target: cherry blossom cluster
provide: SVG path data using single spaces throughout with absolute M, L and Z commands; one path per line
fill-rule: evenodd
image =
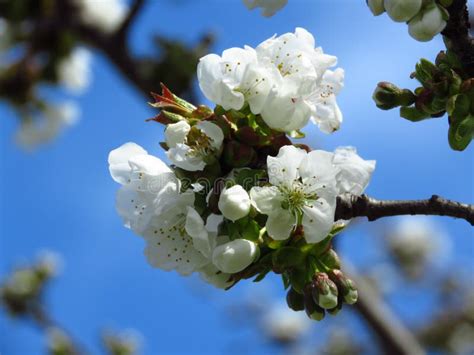
M 291 139 L 303 136 L 298 132 L 311 120 L 328 133 L 340 128 L 341 115 L 334 96 L 342 87 L 343 69 L 328 70 L 337 60 L 314 46 L 314 37 L 299 27 L 295 32 L 271 38 L 254 49 L 249 47 L 227 49 L 221 56 L 210 54 L 201 59 L 197 69 L 199 84 L 205 96 L 217 106 L 213 109 L 203 105 L 195 106 L 175 95 L 162 84 L 162 94 L 153 94 L 155 102 L 150 104 L 161 111 L 151 120 L 165 125 L 165 141 L 160 144 L 165 150 L 170 166 L 135 143 L 126 143 L 109 154 L 109 167 L 112 178 L 121 185 L 116 198 L 117 211 L 128 228 L 143 238 L 146 244 L 145 255 L 152 266 L 165 270 L 175 270 L 182 275 L 200 274 L 204 280 L 220 288 L 229 288 L 241 280 L 255 277 L 258 282 L 271 271 L 281 274 L 289 293 L 288 303 L 293 310 L 305 309 L 311 319 L 321 319 L 325 309 L 340 309 L 343 302 L 352 304 L 358 296 L 353 283 L 342 274 L 337 256 L 331 246 L 331 239 L 347 226 L 349 221 L 335 221 L 337 196 L 343 194 L 360 195 L 367 186 L 375 167 L 375 162 L 363 160 L 352 147 L 341 147 L 332 152 L 311 149 L 305 145 L 292 143 Z M 303 300 L 302 308 L 294 303 L 299 299 Z

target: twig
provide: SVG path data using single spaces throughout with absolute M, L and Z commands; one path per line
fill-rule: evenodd
M 468 10 L 467 5 L 467 0 L 453 0 L 452 5 L 447 8 L 450 16 L 446 27 L 442 33 L 445 39 L 446 47 L 454 52 L 459 58 L 463 64 L 465 71 L 472 77 L 474 77 L 474 40 L 470 35 L 469 31 L 470 27 Z
M 350 219 L 356 217 L 367 217 L 369 221 L 373 221 L 383 217 L 403 215 L 426 215 L 449 216 L 464 219 L 472 225 L 474 225 L 474 206 L 441 198 L 434 194 L 430 199 L 424 200 L 379 200 L 366 196 L 344 195 L 338 197 L 336 212 L 336 220 L 343 219 Z

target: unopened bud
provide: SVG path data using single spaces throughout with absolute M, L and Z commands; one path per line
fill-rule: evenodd
M 433 3 L 427 6 L 417 15 L 412 19 L 408 22 L 409 30 L 409 34 L 415 39 L 422 42 L 429 41 L 443 30 L 447 24 L 446 20 L 448 15 L 446 14 L 444 9 L 440 8 L 438 5 L 433 2 Z
M 294 311 L 302 311 L 305 309 L 304 296 L 292 288 L 290 288 L 287 294 L 286 299 L 289 308 L 293 310 Z
M 358 292 L 354 282 L 350 279 L 344 276 L 344 274 L 339 270 L 332 270 L 329 274 L 330 279 L 336 284 L 340 293 L 343 297 L 344 301 L 348 304 L 353 304 L 357 302 L 358 296 Z
M 384 4 L 384 0 L 367 0 L 367 4 L 369 7 L 374 16 L 376 16 L 380 15 L 385 12 Z
M 232 221 L 235 221 L 244 217 L 247 216 L 250 210 L 251 204 L 249 195 L 243 187 L 239 185 L 235 185 L 230 188 L 224 188 L 220 195 L 218 203 L 218 207 L 224 217 Z
M 259 144 L 260 142 L 260 137 L 252 128 L 248 126 L 244 126 L 244 127 L 239 128 L 236 133 L 236 135 L 239 141 L 246 144 L 250 146 L 254 146 Z
M 415 100 L 415 96 L 410 90 L 406 89 L 400 89 L 395 85 L 391 83 L 387 82 L 380 82 L 377 86 L 373 94 L 373 99 L 379 109 L 388 110 L 398 106 L 408 106 L 412 104 Z
M 326 273 L 317 273 L 314 277 L 312 292 L 313 299 L 319 306 L 325 309 L 331 309 L 336 307 L 338 303 L 338 290 L 336 284 L 330 279 Z
M 237 239 L 219 246 L 214 249 L 212 260 L 213 264 L 221 271 L 226 273 L 233 274 L 243 270 L 255 260 L 259 252 L 258 246 L 253 242 L 243 239 Z
M 329 250 L 319 257 L 320 261 L 326 266 L 330 269 L 340 269 L 341 265 L 340 260 L 336 252 L 331 248 Z
M 224 154 L 223 152 L 225 162 L 228 166 L 237 168 L 242 167 L 248 167 L 251 162 L 256 158 L 256 154 L 255 150 L 251 147 L 245 144 L 240 143 L 235 141 L 231 141 L 226 144 L 224 150 Z
M 423 0 L 384 0 L 384 6 L 386 11 L 393 21 L 400 22 L 404 22 L 408 21 L 414 17 L 420 10 L 422 6 Z
M 307 314 L 309 318 L 317 321 L 321 321 L 325 316 L 325 312 L 322 308 L 317 305 L 313 298 L 312 294 L 312 290 L 313 286 L 310 284 L 305 287 L 304 296 L 304 302 L 306 314 Z

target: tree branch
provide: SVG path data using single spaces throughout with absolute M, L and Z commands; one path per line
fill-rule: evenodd
M 347 263 L 345 263 L 346 267 L 343 272 L 357 284 L 359 292 L 359 296 L 358 300 L 354 306 L 356 310 L 368 324 L 379 340 L 379 344 L 385 355 L 420 355 L 425 353 L 413 334 L 407 330 L 390 309 L 380 298 L 371 286 L 362 278 L 357 275 L 350 267 L 347 271 Z
M 434 194 L 430 199 L 424 200 L 377 200 L 367 196 L 344 195 L 338 196 L 335 220 L 344 219 L 350 219 L 356 217 L 367 217 L 369 221 L 373 221 L 385 217 L 401 215 L 426 215 L 449 216 L 464 219 L 474 226 L 474 206 L 444 199 Z
M 118 30 L 117 29 L 116 35 L 122 37 L 127 37 L 129 30 L 135 21 L 137 16 L 141 11 L 143 7 L 145 4 L 145 0 L 134 0 L 130 8 L 128 13 L 123 22 Z
M 448 49 L 453 51 L 459 58 L 463 64 L 465 71 L 472 77 L 474 77 L 474 40 L 470 35 L 469 31 L 470 27 L 468 10 L 467 5 L 467 0 L 453 0 L 452 5 L 447 8 L 450 16 L 446 27 L 442 32 Z

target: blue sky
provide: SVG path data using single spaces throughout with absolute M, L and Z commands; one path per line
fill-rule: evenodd
M 244 285 L 226 293 L 202 286 L 197 279 L 184 279 L 175 274 L 152 269 L 145 261 L 142 240 L 123 227 L 114 209 L 114 196 L 118 187 L 108 175 L 107 156 L 110 150 L 128 141 L 134 141 L 164 159 L 158 144 L 162 139 L 162 126 L 144 122 L 152 113 L 143 98 L 118 75 L 115 69 L 97 52 L 94 58 L 94 81 L 88 92 L 78 100 L 82 109 L 81 121 L 53 143 L 32 154 L 25 153 L 14 145 L 12 137 L 17 128 L 15 117 L 7 107 L 0 105 L 0 194 L 0 275 L 5 274 L 18 259 L 31 257 L 40 249 L 52 249 L 62 254 L 65 262 L 64 273 L 53 283 L 48 296 L 53 315 L 95 351 L 98 331 L 104 326 L 139 329 L 146 339 L 143 350 L 145 354 L 217 354 L 228 352 L 231 345 L 240 342 L 249 353 L 263 353 L 267 348 L 259 342 L 254 330 L 235 327 L 224 310 L 228 304 L 239 304 L 250 288 Z M 309 1 L 289 0 L 289 4 L 272 19 L 262 18 L 257 11 L 248 12 L 240 0 L 213 0 L 173 1 L 150 1 L 133 31 L 132 46 L 137 52 L 150 52 L 149 34 L 156 32 L 193 43 L 207 30 L 214 31 L 217 37 L 214 52 L 234 46 L 255 45 L 274 34 L 292 31 L 299 26 L 309 30 L 326 52 L 338 56 L 340 66 L 346 70 L 346 86 L 338 99 L 345 120 L 340 131 L 328 137 L 313 127 L 307 128 L 306 143 L 329 150 L 341 145 L 354 145 L 363 158 L 377 160 L 377 168 L 367 193 L 381 199 L 425 198 L 434 193 L 473 204 L 473 146 L 462 153 L 452 151 L 447 144 L 447 118 L 435 119 L 415 124 L 399 118 L 396 111 L 379 111 L 370 99 L 377 81 L 391 81 L 405 87 L 414 88 L 416 83 L 408 77 L 419 57 L 433 59 L 443 46 L 441 37 L 427 43 L 416 42 L 409 37 L 405 25 L 393 23 L 385 16 L 374 18 L 363 1 L 343 0 Z M 42 354 L 42 339 L 33 327 L 8 319 L 0 313 L 0 353 L 13 354 Z M 391 221 L 380 221 L 372 224 L 360 223 L 342 237 L 343 252 L 354 264 L 365 265 L 378 246 L 376 231 Z M 454 240 L 455 265 L 473 271 L 474 242 L 472 229 L 466 222 L 445 218 L 435 218 Z M 423 307 L 423 298 L 416 292 L 409 303 L 403 294 L 392 301 L 398 312 L 409 322 L 415 322 Z M 351 317 L 348 311 L 335 321 L 325 321 L 314 326 L 320 330 Z M 267 285 L 275 290 L 275 298 L 282 297 L 281 289 L 270 280 Z

